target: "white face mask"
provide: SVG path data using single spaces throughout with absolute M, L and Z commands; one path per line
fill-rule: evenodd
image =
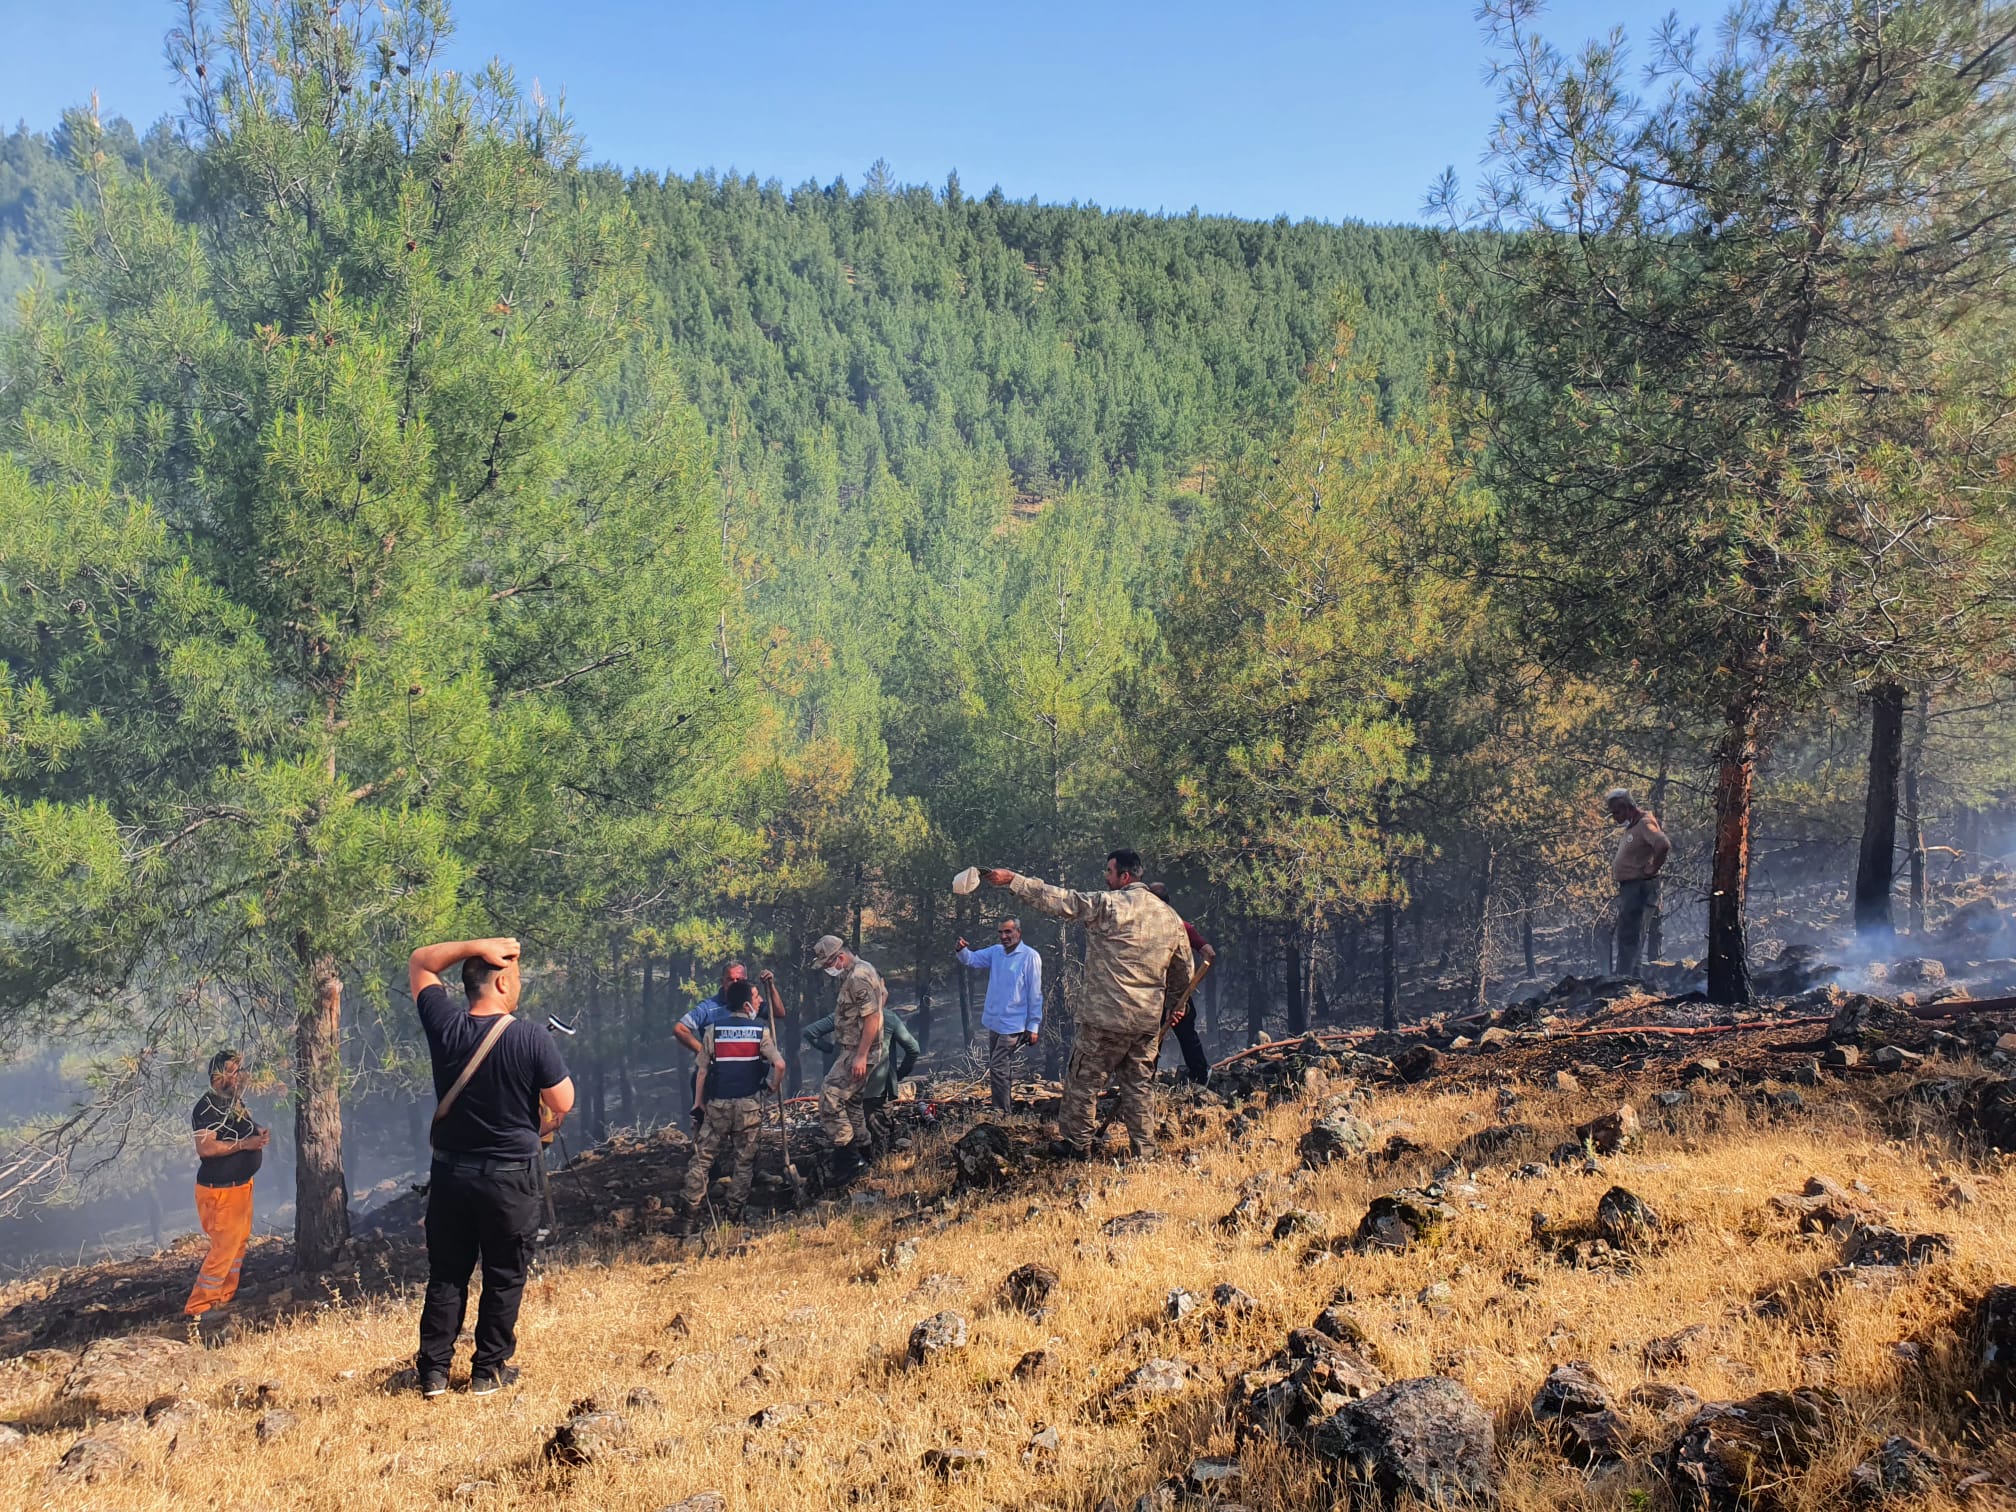
M 842 967 L 835 965 L 822 968 L 825 974 L 830 977 L 838 977 L 842 972 Z

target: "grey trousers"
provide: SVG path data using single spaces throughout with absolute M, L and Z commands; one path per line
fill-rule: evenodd
M 1012 1112 L 1012 1082 L 1016 1059 L 1028 1041 L 1025 1034 L 1004 1034 L 989 1030 L 988 1034 L 987 1067 L 992 1106 L 1001 1114 Z
M 1637 970 L 1648 924 L 1656 917 L 1658 908 L 1658 880 L 1654 878 L 1619 883 L 1615 945 L 1617 976 L 1632 976 Z

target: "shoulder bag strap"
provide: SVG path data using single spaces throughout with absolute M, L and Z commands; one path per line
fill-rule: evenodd
M 437 1125 L 449 1113 L 475 1072 L 479 1069 L 503 1034 L 513 1021 L 513 1014 L 500 1015 L 465 1065 L 456 1080 L 437 1105 L 432 1122 Z

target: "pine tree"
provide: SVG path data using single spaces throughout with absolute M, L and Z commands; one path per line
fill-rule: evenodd
M 1670 24 L 1655 46 L 1646 94 L 1630 92 L 1620 38 L 1596 44 L 1571 63 L 1533 35 L 1534 0 L 1493 4 L 1505 103 L 1475 224 L 1499 234 L 1450 242 L 1475 281 L 1456 327 L 1462 385 L 1483 397 L 1474 413 L 1499 510 L 1479 549 L 1483 574 L 1516 592 L 1526 633 L 1549 662 L 1609 675 L 1676 705 L 1715 711 L 1721 727 L 1707 961 L 1710 997 L 1729 1003 L 1750 996 L 1744 920 L 1757 766 L 1789 716 L 1817 690 L 1858 677 L 1888 681 L 1887 602 L 1926 594 L 1897 530 L 1950 562 L 1972 532 L 2005 533 L 1999 502 L 1939 483 L 1885 501 L 1904 469 L 1892 447 L 1939 471 L 1937 440 L 1982 391 L 1952 345 L 1958 326 L 2004 306 L 2016 229 L 2016 118 L 2011 109 L 2016 34 L 2008 5 L 1946 0 L 1900 6 L 1869 0 L 1783 0 L 1736 11 L 1712 53 Z
M 75 124 L 87 190 L 65 263 L 73 298 L 30 298 L 7 354 L 5 442 L 19 462 L 0 521 L 5 643 L 19 670 L 16 704 L 60 730 L 8 798 L 0 839 L 6 915 L 43 924 L 10 940 L 9 1003 L 61 984 L 76 1002 L 127 991 L 164 998 L 206 978 L 266 1005 L 292 1033 L 299 1264 L 326 1265 L 347 1235 L 340 1099 L 343 983 L 382 995 L 384 965 L 418 934 L 491 921 L 540 942 L 539 899 L 564 900 L 600 852 L 638 841 L 638 812 L 707 762 L 721 690 L 709 633 L 722 603 L 708 455 L 696 417 L 640 340 L 642 236 L 622 205 L 579 176 L 563 120 L 497 70 L 466 84 L 432 67 L 446 16 L 426 0 L 371 16 L 279 0 L 233 10 L 182 37 L 203 153 L 195 215 L 178 224 L 156 186 L 124 177 L 82 118 Z M 53 868 L 72 874 L 74 911 L 52 918 L 32 894 Z

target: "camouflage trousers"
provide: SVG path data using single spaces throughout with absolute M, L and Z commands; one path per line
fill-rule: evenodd
M 857 1144 L 865 1153 L 871 1142 L 872 1134 L 864 1105 L 865 1092 L 884 1056 L 879 1042 L 870 1053 L 868 1075 L 857 1082 L 851 1075 L 852 1051 L 841 1049 L 820 1087 L 819 1106 L 821 1122 L 835 1149 Z
M 763 1101 L 760 1097 L 708 1099 L 696 1139 L 694 1152 L 685 1174 L 681 1199 L 689 1209 L 697 1207 L 707 1194 L 714 1162 L 724 1145 L 732 1151 L 729 1204 L 738 1208 L 746 1202 L 754 1174 L 756 1146 L 763 1119 Z
M 1110 1078 L 1117 1083 L 1119 1113 L 1135 1143 L 1146 1144 L 1150 1138 L 1148 1096 L 1159 1045 L 1159 1024 L 1139 1031 L 1105 1029 L 1082 1025 L 1077 1028 L 1063 1086 L 1062 1104 L 1058 1119 L 1060 1139 L 1076 1147 L 1089 1147 L 1095 1136 L 1096 1105 Z

